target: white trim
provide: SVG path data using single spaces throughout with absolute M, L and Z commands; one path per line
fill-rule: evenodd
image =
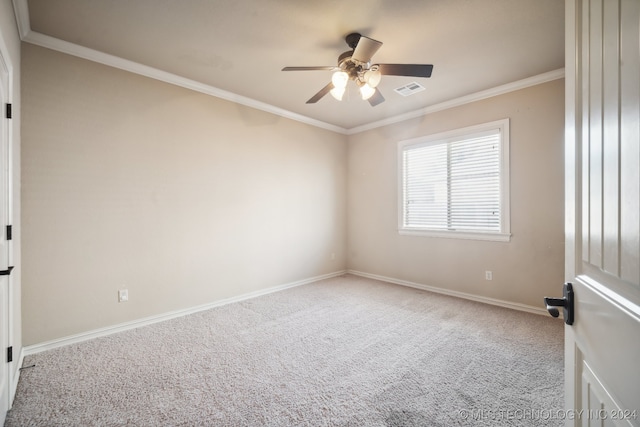
M 24 40 L 25 38 L 31 30 L 30 25 L 28 2 L 27 0 L 13 0 L 13 7 L 16 19 L 16 23 L 18 28 L 20 39 Z
M 502 307 L 535 314 L 544 315 L 548 314 L 546 310 L 538 307 L 491 298 L 452 290 L 426 285 L 389 277 L 373 274 L 363 272 L 349 269 L 347 273 L 363 277 L 409 287 L 445 295 Z
M 367 273 L 355 270 L 343 270 L 261 290 L 185 309 L 170 312 L 81 333 L 24 347 L 21 349 L 18 366 L 22 366 L 25 357 L 45 351 L 137 328 L 142 327 L 226 305 L 277 292 L 294 287 L 300 286 L 346 274 L 350 274 L 381 281 L 474 301 L 535 314 L 546 315 L 547 311 L 542 308 L 455 291 L 379 275 Z M 13 376 L 19 377 L 19 369 Z M 16 387 L 18 378 L 14 382 Z
M 475 93 L 457 98 L 393 117 L 348 129 L 302 115 L 259 101 L 154 68 L 45 35 L 31 30 L 27 0 L 13 0 L 14 9 L 21 40 L 30 43 L 120 69 L 233 102 L 303 123 L 335 132 L 341 134 L 350 135 L 392 124 L 481 100 L 565 77 L 564 68 L 555 70 Z
M 16 112 L 14 111 L 12 119 L 8 120 L 4 117 L 4 103 L 10 104 L 15 107 L 13 99 L 14 81 L 14 69 L 9 49 L 1 33 L 0 34 L 0 72 L 6 72 L 6 81 L 0 81 L 0 85 L 6 83 L 6 98 L 0 102 L 0 109 L 2 113 L 2 120 L 6 120 L 6 135 L 0 135 L 0 142 L 6 137 L 6 161 L 6 181 L 4 190 L 6 191 L 6 218 L 7 224 L 12 224 L 14 199 L 13 184 L 13 166 L 14 126 L 16 126 Z M 6 331 L 0 332 L 7 334 L 6 346 L 14 347 L 14 319 L 15 315 L 14 306 L 14 276 L 8 275 L 6 279 L 7 287 L 7 313 L 2 314 L 6 319 Z M 6 363 L 1 369 L 6 369 L 8 398 L 8 409 L 11 409 L 17 386 L 17 378 L 19 374 L 18 365 L 14 361 Z M 13 242 L 7 242 L 7 265 L 13 265 Z M 0 394 L 4 395 L 5 390 L 0 390 Z
M 275 106 L 230 92 L 193 80 L 174 74 L 118 57 L 39 33 L 31 31 L 24 37 L 23 41 L 102 64 L 154 79 L 212 96 L 252 108 L 270 113 L 293 120 L 342 134 L 346 134 L 346 129 L 283 109 Z
M 13 375 L 10 392 L 10 404 L 11 402 L 10 409 L 12 407 L 17 390 L 18 385 L 21 372 L 21 368 L 23 365 L 25 354 L 24 348 L 25 347 L 21 348 L 18 360 L 14 360 L 14 362 L 17 362 L 15 370 Z
M 312 283 L 318 281 L 343 275 L 347 272 L 344 270 L 309 278 L 248 293 L 196 306 L 186 309 L 173 311 L 132 321 L 122 323 L 77 334 L 24 347 L 20 358 L 49 350 L 125 331 L 142 327 L 207 310 L 229 304 L 238 302 L 295 287 Z
M 460 106 L 515 91 L 523 89 L 551 81 L 564 78 L 565 74 L 564 68 L 562 68 L 534 76 L 475 93 L 456 98 L 417 110 L 371 123 L 348 129 L 346 133 L 349 135 L 355 134 L 407 120 L 420 117 L 440 111 Z
M 404 228 L 400 228 L 397 232 L 401 235 L 418 236 L 425 237 L 446 238 L 489 241 L 506 242 L 510 242 L 512 234 L 508 233 L 492 233 L 488 232 L 484 233 L 465 232 L 455 231 L 442 231 Z

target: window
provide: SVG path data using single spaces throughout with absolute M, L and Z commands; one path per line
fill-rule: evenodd
M 483 124 L 399 143 L 399 168 L 400 174 L 399 205 L 399 230 L 401 234 L 415 234 L 431 236 L 501 241 L 510 241 L 509 208 L 509 120 L 504 120 Z

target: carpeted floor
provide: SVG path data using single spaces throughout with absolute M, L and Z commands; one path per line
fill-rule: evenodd
M 547 419 L 563 409 L 563 358 L 563 323 L 557 319 L 505 309 L 348 275 L 279 292 L 149 326 L 29 356 L 23 364 L 37 366 L 22 372 L 13 409 L 9 412 L 5 426 L 429 426 L 513 426 L 562 425 L 562 420 Z

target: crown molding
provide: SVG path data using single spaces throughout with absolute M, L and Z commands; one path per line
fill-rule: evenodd
M 347 129 L 292 112 L 278 107 L 205 84 L 194 80 L 115 56 L 39 33 L 30 30 L 22 40 L 29 43 L 95 62 L 161 81 L 212 96 L 283 117 L 342 134 L 346 134 Z
M 378 121 L 348 129 L 346 134 L 351 135 L 396 123 L 415 118 L 421 117 L 425 115 L 459 106 L 515 91 L 551 81 L 564 78 L 565 74 L 564 68 L 548 72 L 513 82 L 482 91 L 467 95 L 410 112 Z
M 292 112 L 275 106 L 227 91 L 171 73 L 85 47 L 33 31 L 30 29 L 29 13 L 27 0 L 13 0 L 14 9 L 21 40 L 36 45 L 144 76 L 263 111 L 279 116 L 341 134 L 351 135 L 411 119 L 421 117 L 425 115 L 503 94 L 565 77 L 564 68 L 548 72 L 482 91 L 467 95 L 420 109 L 348 129 Z
M 23 42 L 25 38 L 31 30 L 30 25 L 28 4 L 27 0 L 13 0 L 13 7 L 19 34 L 20 38 Z
M 259 101 L 227 91 L 171 73 L 128 60 L 46 35 L 31 30 L 30 26 L 28 5 L 27 0 L 13 0 L 14 10 L 21 40 L 36 45 L 88 60 L 144 76 L 188 89 L 280 116 L 286 118 L 342 134 L 347 134 L 347 129 L 302 115 Z

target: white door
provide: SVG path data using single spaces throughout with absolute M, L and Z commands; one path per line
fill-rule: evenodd
M 9 136 L 9 120 L 6 115 L 6 106 L 9 101 L 9 72 L 0 49 L 0 98 L 2 114 L 0 118 L 0 271 L 8 272 L 9 258 L 9 243 L 6 239 L 5 230 L 9 220 Z M 10 340 L 10 322 L 12 317 L 10 302 L 9 275 L 0 275 L 0 409 L 0 424 L 4 423 L 5 416 L 10 404 L 11 387 L 10 382 L 10 365 L 7 358 L 7 350 Z
M 566 281 L 572 283 L 575 291 L 575 320 L 572 326 L 565 325 L 565 403 L 567 410 L 567 426 L 623 425 L 640 426 L 640 83 L 640 0 L 566 0 L 566 7 L 566 232 Z

